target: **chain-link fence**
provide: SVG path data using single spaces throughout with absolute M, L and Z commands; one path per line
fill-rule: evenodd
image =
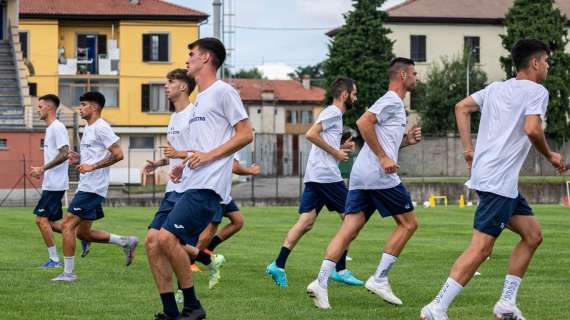
M 309 153 L 312 145 L 301 135 L 257 134 L 254 143 L 239 151 L 242 166 L 248 166 L 255 162 L 261 166 L 261 174 L 256 177 L 234 177 L 232 192 L 232 197 L 243 205 L 297 205 L 303 190 L 303 179 Z M 411 194 L 414 201 L 421 203 L 425 201 L 432 195 L 446 195 L 451 203 L 456 202 L 462 194 L 469 200 L 476 197 L 463 186 L 469 174 L 463 156 L 463 148 L 457 135 L 425 137 L 420 144 L 401 149 L 398 161 L 400 166 L 399 173 Z M 147 159 L 155 161 L 163 157 L 159 148 L 145 150 L 128 148 L 124 151 L 125 159 L 111 167 L 111 183 L 107 199 L 107 205 L 116 206 L 156 206 L 162 197 L 165 185 L 168 180 L 168 167 L 161 168 L 151 175 L 143 175 L 143 167 Z M 40 152 L 38 157 L 23 155 L 11 160 L 0 160 L 0 207 L 17 206 L 34 206 L 41 195 L 41 180 L 33 178 L 29 175 L 30 167 L 43 164 Z M 520 188 L 530 202 L 537 203 L 558 203 L 566 193 L 566 176 L 557 176 L 553 168 L 542 155 L 532 148 L 521 171 Z M 557 143 L 551 141 L 550 145 L 567 158 L 570 154 L 570 146 L 567 142 Z M 352 155 L 349 161 L 339 164 L 343 177 L 348 181 L 353 161 L 356 155 Z M 70 196 L 77 187 L 78 173 L 74 168 L 70 168 Z

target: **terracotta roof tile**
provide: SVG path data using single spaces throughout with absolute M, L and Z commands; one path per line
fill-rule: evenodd
M 68 16 L 98 16 L 131 17 L 133 18 L 140 17 L 175 18 L 187 20 L 205 20 L 208 16 L 207 14 L 196 10 L 176 5 L 160 0 L 140 0 L 140 4 L 133 4 L 128 0 L 24 0 L 20 0 L 20 5 L 19 10 L 21 17 L 28 18 L 39 17 L 43 17 L 52 15 L 57 17 Z
M 273 92 L 277 101 L 284 101 L 292 103 L 311 103 L 319 105 L 323 103 L 325 96 L 325 90 L 314 86 L 309 89 L 305 89 L 299 81 L 295 80 L 271 80 L 249 79 L 227 79 L 226 81 L 236 88 L 240 93 L 241 98 L 245 102 L 254 102 L 261 101 L 262 92 Z

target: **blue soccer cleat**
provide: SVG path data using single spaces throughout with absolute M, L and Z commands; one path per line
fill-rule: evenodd
M 91 242 L 84 240 L 80 240 L 82 249 L 81 256 L 82 257 L 83 257 L 87 256 L 90 250 Z
M 40 267 L 43 269 L 48 269 L 61 267 L 63 265 L 59 262 L 57 262 L 51 259 L 50 259 Z
M 359 286 L 363 286 L 364 282 L 361 280 L 355 277 L 351 271 L 345 270 L 343 271 L 345 272 L 340 273 L 335 270 L 334 270 L 331 275 L 331 279 L 338 282 L 348 284 L 346 285 Z
M 277 267 L 276 263 L 272 262 L 271 264 L 267 266 L 266 271 L 267 274 L 269 274 L 277 285 L 282 288 L 287 288 L 288 286 L 285 269 Z

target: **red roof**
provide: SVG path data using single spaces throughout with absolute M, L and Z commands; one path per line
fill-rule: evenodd
M 245 102 L 258 102 L 262 100 L 262 92 L 273 92 L 276 100 L 290 103 L 317 104 L 319 105 L 323 103 L 325 96 L 325 90 L 318 87 L 312 87 L 308 89 L 304 88 L 300 81 L 294 80 L 272 80 L 250 79 L 226 79 L 226 81 L 236 88 L 240 93 L 241 99 Z
M 208 18 L 207 14 L 196 10 L 165 2 L 161 0 L 139 0 L 139 4 L 134 4 L 129 0 L 20 0 L 19 10 L 21 18 L 46 18 L 44 17 L 61 18 L 86 17 L 91 16 L 115 18 L 157 19 L 178 20 L 196 20 L 201 21 Z

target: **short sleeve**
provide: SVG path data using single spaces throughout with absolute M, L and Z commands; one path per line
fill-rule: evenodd
M 56 127 L 55 134 L 55 145 L 58 150 L 63 147 L 65 146 L 69 146 L 69 137 L 67 131 L 63 125 Z
M 119 137 L 114 133 L 109 125 L 102 125 L 97 128 L 97 137 L 99 140 L 104 146 L 107 149 L 119 140 Z
M 336 123 L 340 120 L 341 122 L 342 120 L 342 113 L 338 112 L 334 112 L 334 109 L 327 108 L 320 113 L 317 119 L 317 123 L 321 123 L 321 124 L 323 131 L 325 131 L 330 128 Z
M 223 103 L 223 112 L 225 117 L 232 126 L 233 126 L 240 121 L 248 118 L 248 116 L 244 106 L 238 92 L 234 88 L 230 87 L 224 94 Z
M 537 90 L 533 90 L 533 92 L 529 94 L 528 102 L 525 108 L 525 115 L 540 115 L 541 119 L 544 120 L 548 104 L 549 98 L 549 94 L 547 90 L 543 87 L 539 86 Z
M 392 116 L 397 112 L 400 105 L 396 105 L 395 102 L 393 103 L 390 101 L 386 101 L 380 102 L 380 101 L 376 103 L 367 111 L 373 113 L 376 117 L 379 124 L 381 124 L 391 117 Z
M 471 97 L 480 108 L 482 112 L 485 100 L 487 93 L 487 87 L 485 88 L 480 90 L 472 94 Z

